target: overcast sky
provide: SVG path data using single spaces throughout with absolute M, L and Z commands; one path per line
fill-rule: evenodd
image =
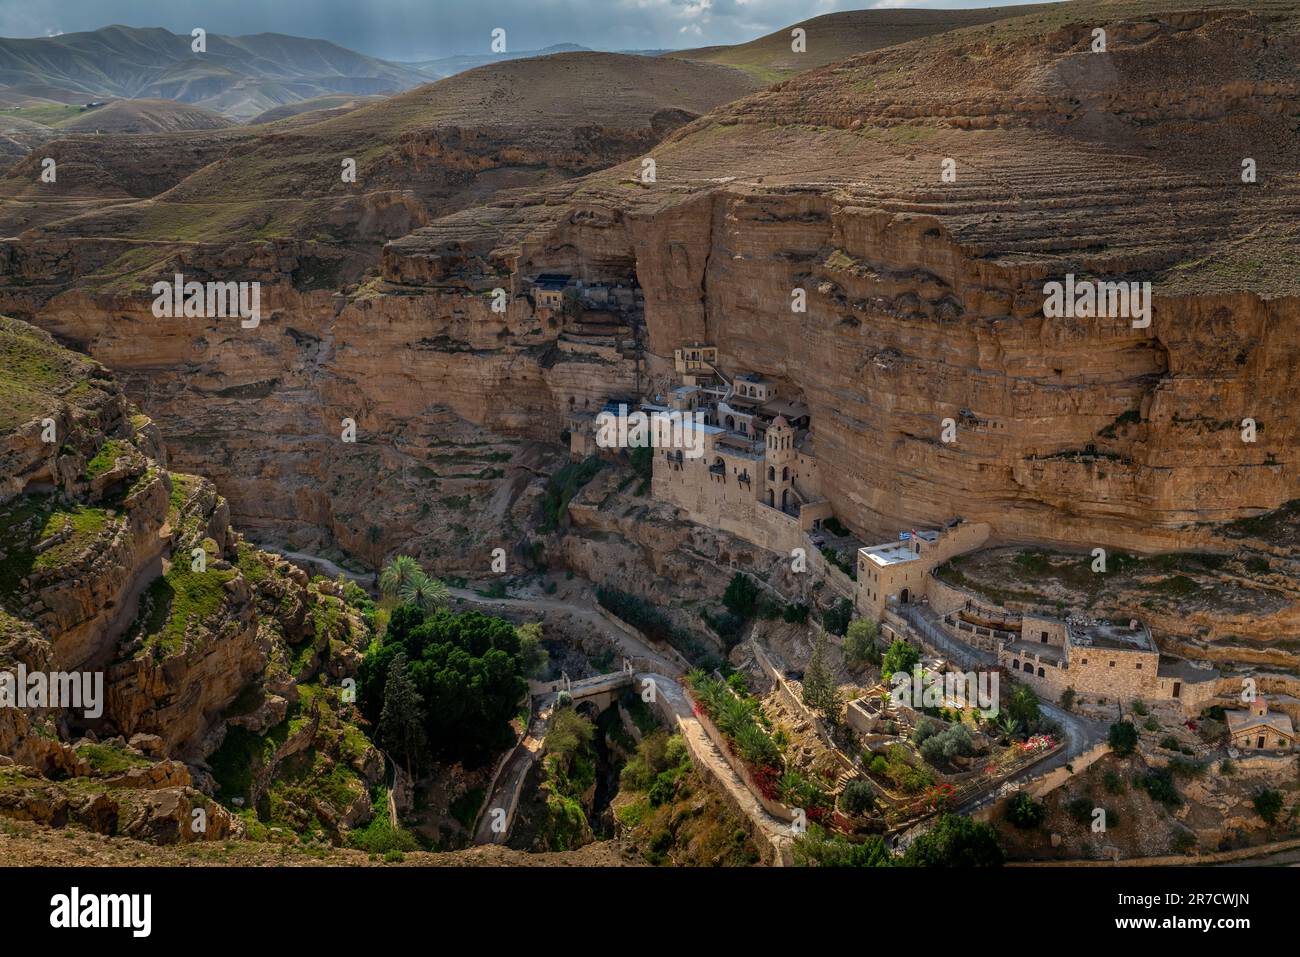
M 0 0 L 0 36 L 28 37 L 89 30 L 116 23 L 134 26 L 159 26 L 187 35 L 195 25 L 222 34 L 276 32 L 323 38 L 371 55 L 410 60 L 460 53 L 487 53 L 492 28 L 505 27 L 510 50 L 535 49 L 567 41 L 602 50 L 676 48 L 746 41 L 797 21 L 835 10 L 896 7 L 963 8 L 1011 5 L 1032 0 Z

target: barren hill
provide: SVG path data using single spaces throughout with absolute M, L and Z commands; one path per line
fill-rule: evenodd
M 272 108 L 248 120 L 248 125 L 258 125 L 294 119 L 301 124 L 317 122 L 381 100 L 379 96 L 330 95 L 311 99 Z
M 60 130 L 106 133 L 138 134 L 221 129 L 234 125 L 232 121 L 210 110 L 169 100 L 137 99 L 133 100 L 117 100 L 59 124 Z
M 796 73 L 866 52 L 907 42 L 921 37 L 1026 14 L 1047 8 L 1049 4 L 971 9 L 878 9 L 845 11 L 827 14 L 803 21 L 746 43 L 674 51 L 664 56 L 722 64 L 737 67 L 769 83 L 788 78 Z M 806 32 L 806 48 L 799 54 L 792 50 L 792 31 L 800 27 Z
M 301 128 L 248 127 L 239 148 L 171 182 L 169 191 L 151 203 L 102 211 L 96 206 L 75 205 L 65 208 L 66 226 L 46 228 L 68 235 L 114 235 L 153 240 L 237 240 L 250 236 L 313 236 L 335 240 L 399 236 L 437 214 L 485 200 L 504 187 L 546 185 L 616 163 L 640 153 L 676 128 L 712 108 L 756 89 L 759 83 L 740 71 L 715 65 L 618 54 L 577 53 L 486 66 Z M 34 156 L 0 181 L 0 195 L 20 196 L 39 206 L 52 195 L 85 195 L 86 179 L 67 174 L 50 188 L 38 188 L 39 163 Z M 135 141 L 95 143 L 97 167 L 134 163 Z M 11 206 L 6 221 L 12 231 L 46 221 L 47 209 L 29 211 Z M 356 161 L 356 183 L 343 181 L 341 163 L 347 157 Z M 64 143 L 54 143 L 46 153 L 61 161 Z
M 51 86 L 84 95 L 88 99 L 109 97 L 170 99 L 205 106 L 236 119 L 248 118 L 275 106 L 332 93 L 363 95 L 406 89 L 428 79 L 416 70 L 346 50 L 326 41 L 268 33 L 236 37 L 208 34 L 205 53 L 192 52 L 191 39 L 160 28 L 143 29 L 116 25 L 93 31 L 30 39 L 0 38 L 0 87 Z

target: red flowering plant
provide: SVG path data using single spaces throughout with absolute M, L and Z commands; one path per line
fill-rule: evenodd
M 765 766 L 761 767 L 747 764 L 746 767 L 752 779 L 762 795 L 769 800 L 777 801 L 779 792 L 777 783 L 781 773 L 775 768 Z
M 936 808 L 951 803 L 955 795 L 955 788 L 952 784 L 946 783 L 934 785 L 929 788 L 926 794 L 926 801 L 931 808 Z

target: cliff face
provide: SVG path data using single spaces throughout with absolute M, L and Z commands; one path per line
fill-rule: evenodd
M 56 345 L 46 333 L 0 316 L 0 391 L 6 402 L 0 429 L 0 667 L 19 685 L 23 674 L 80 673 L 101 688 L 96 700 L 19 703 L 0 708 L 0 815 L 60 826 L 73 821 L 99 831 L 159 841 L 218 839 L 244 830 L 230 807 L 210 800 L 220 785 L 205 762 L 234 726 L 259 734 L 281 723 L 310 688 L 314 716 L 301 744 L 343 760 L 335 740 L 353 734 L 347 762 L 358 782 L 345 807 L 320 813 L 350 826 L 370 817 L 366 786 L 381 776 L 378 755 L 330 701 L 321 676 L 343 677 L 353 670 L 370 629 L 330 583 L 309 583 L 305 572 L 250 546 L 230 526 L 230 509 L 208 481 L 168 470 L 157 427 L 130 404 L 102 365 Z
M 258 146 L 261 158 L 303 149 L 301 161 L 275 170 L 229 156 L 149 203 L 56 223 L 6 245 L 1 301 L 119 370 L 130 394 L 167 428 L 173 461 L 213 477 L 243 525 L 299 548 L 336 547 L 376 562 L 400 544 L 446 571 L 485 568 L 490 548 L 520 544 L 536 512 L 537 475 L 553 468 L 568 415 L 627 394 L 653 395 L 668 384 L 672 349 L 691 341 L 717 343 L 726 372 L 757 371 L 809 405 L 824 491 L 839 519 L 868 538 L 958 515 L 991 524 L 996 539 L 1148 551 L 1225 546 L 1214 525 L 1260 514 L 1300 496 L 1295 419 L 1288 389 L 1300 363 L 1296 69 L 1300 53 L 1295 6 L 1276 0 L 1191 12 L 1164 1 L 1059 4 L 995 26 L 955 31 L 831 64 L 714 110 L 649 149 L 658 178 L 641 181 L 641 158 L 572 180 L 617 153 L 593 147 L 587 162 L 571 153 L 592 118 L 569 106 L 550 116 L 554 167 L 523 190 L 498 192 L 516 153 L 536 158 L 537 134 L 516 121 L 508 137 L 473 134 L 468 118 L 483 105 L 534 101 L 533 72 L 466 87 L 453 109 L 421 127 L 421 99 L 414 93 Z M 245 194 L 289 205 L 300 190 L 314 202 L 348 202 L 332 171 L 339 148 L 379 128 L 399 134 L 377 159 L 371 204 L 405 189 L 429 222 L 382 247 L 315 235 L 315 218 L 275 220 L 296 238 L 234 244 L 198 241 L 247 230 Z M 142 287 L 177 268 L 200 279 L 261 279 L 265 318 L 255 331 L 219 321 L 152 319 Z M 539 314 L 523 294 L 526 280 L 547 271 L 640 287 L 644 307 L 611 346 L 582 317 Z M 1044 283 L 1066 277 L 1153 283 L 1152 320 L 1044 317 Z M 220 207 L 195 234 L 164 218 L 211 192 Z M 631 104 L 643 130 L 675 126 L 653 119 L 674 100 L 657 94 Z M 487 294 L 498 286 L 512 295 L 505 315 L 491 311 Z M 424 221 L 414 214 L 368 234 L 373 239 Z M 456 181 L 455 201 L 430 205 L 428 197 Z M 345 417 L 357 422 L 357 443 L 340 440 Z M 151 238 L 129 253 L 114 236 Z M 1106 30 L 1106 52 L 1091 51 L 1096 28 Z M 1242 441 L 1244 419 L 1256 422 L 1256 442 Z M 792 311 L 792 292 L 802 289 L 807 311 Z M 1243 158 L 1258 175 L 1243 183 Z M 947 418 L 957 440 L 941 441 Z
M 1171 5 L 1069 4 L 985 30 L 964 30 L 845 60 L 721 108 L 656 146 L 657 183 L 637 186 L 631 163 L 594 175 L 523 208 L 499 205 L 445 219 L 387 246 L 384 274 L 430 281 L 510 264 L 524 277 L 543 270 L 638 280 L 645 294 L 649 382 L 663 383 L 673 348 L 694 341 L 717 343 L 725 370 L 759 372 L 808 402 L 827 495 L 842 520 L 873 535 L 958 514 L 992 524 L 998 537 L 1149 550 L 1204 542 L 1203 526 L 1278 507 L 1300 494 L 1295 429 L 1286 384 L 1297 372 L 1296 198 L 1297 24 L 1293 7 L 1260 1 L 1242 9 L 1185 13 Z M 1045 318 L 1044 283 L 1066 277 L 1152 282 L 1152 322 L 1136 329 L 1130 318 Z M 1091 52 L 1092 29 L 1106 30 L 1107 53 Z M 1243 156 L 1268 173 L 1243 183 Z M 806 312 L 791 309 L 794 290 L 807 293 Z M 942 442 L 943 420 L 954 420 L 956 441 Z M 1256 441 L 1242 441 L 1245 419 L 1256 422 Z

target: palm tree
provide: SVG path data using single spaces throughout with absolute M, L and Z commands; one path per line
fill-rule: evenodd
M 449 600 L 449 593 L 446 585 L 438 579 L 430 577 L 418 568 L 404 584 L 399 594 L 401 602 L 413 604 L 426 614 L 438 608 L 446 606 Z
M 1000 733 L 1006 740 L 1010 740 L 1020 730 L 1020 722 L 1005 711 L 1000 711 L 994 723 Z
M 384 568 L 379 581 L 381 592 L 388 597 L 395 597 L 399 595 L 407 583 L 417 573 L 422 573 L 419 565 L 413 557 L 405 555 L 398 555 L 390 561 Z

